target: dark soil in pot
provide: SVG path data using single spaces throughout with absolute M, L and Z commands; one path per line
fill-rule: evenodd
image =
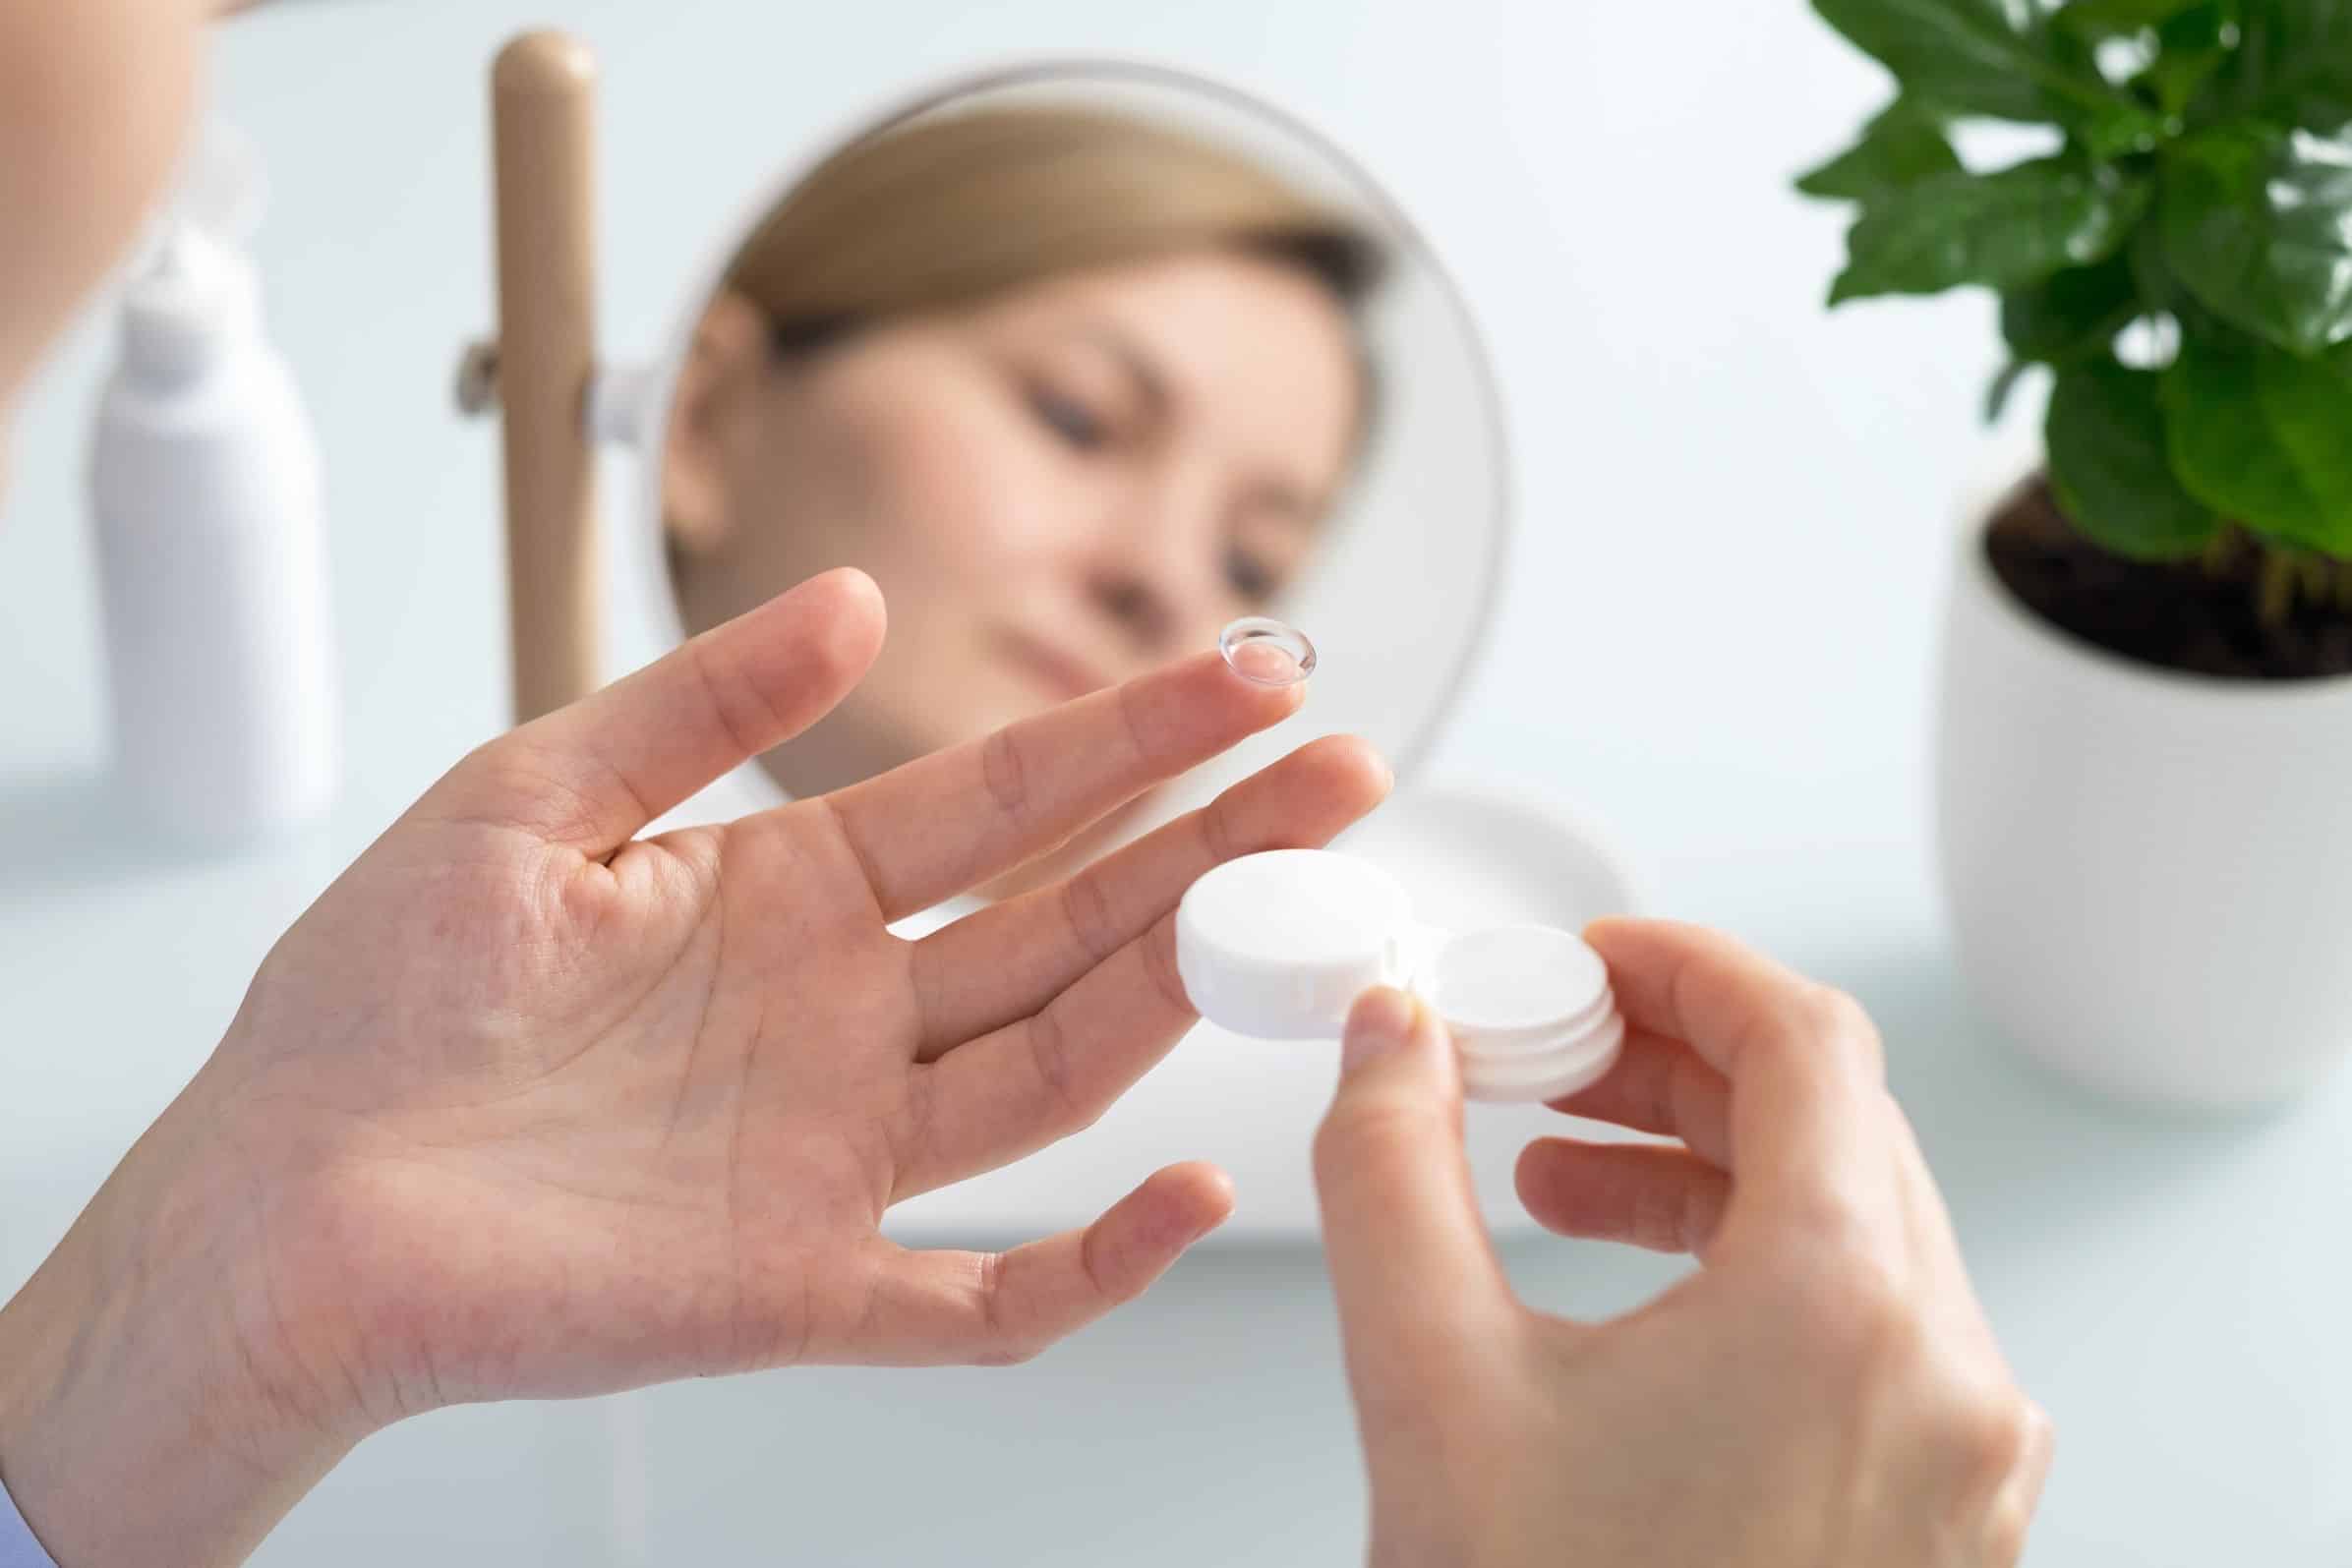
M 1985 550 L 1996 574 L 2013 595 L 2045 621 L 2077 638 L 2134 661 L 2169 669 L 2230 677 L 2282 680 L 2352 674 L 2352 608 L 2333 601 L 2298 603 L 2278 624 L 2266 624 L 2259 612 L 2262 554 L 2248 547 L 2219 562 L 2141 563 L 2106 553 L 2081 537 L 2062 514 L 2044 480 L 2037 476 L 2013 493 L 1996 512 L 1985 534 Z

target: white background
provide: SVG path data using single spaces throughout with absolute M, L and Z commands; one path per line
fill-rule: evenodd
M 1993 361 L 1988 310 L 1972 301 L 1821 315 L 1840 222 L 1787 195 L 1787 179 L 1877 105 L 1879 83 L 1797 4 L 1216 3 L 1090 8 L 1056 0 L 874 0 L 837 9 L 702 0 L 343 0 L 282 7 L 223 35 L 215 88 L 267 154 L 277 200 L 260 245 L 275 324 L 311 396 L 327 455 L 351 751 L 345 805 L 319 836 L 278 855 L 221 866 L 155 863 L 94 801 L 103 731 L 78 468 L 103 334 L 79 335 L 35 391 L 21 427 L 0 562 L 0 1283 L 29 1273 L 120 1150 L 204 1057 L 272 936 L 404 801 L 499 724 L 504 688 L 495 438 L 448 412 L 455 349 L 491 318 L 484 71 L 506 31 L 551 18 L 582 30 L 606 57 L 605 297 L 616 347 L 653 344 L 684 275 L 796 129 L 832 121 L 881 87 L 1029 47 L 1134 50 L 1228 76 L 1338 133 L 1431 229 L 1490 329 L 1517 442 L 1521 526 L 1508 606 L 1439 769 L 1558 799 L 1616 827 L 1665 908 L 1734 927 L 1864 997 L 1889 1031 L 1896 1078 L 1948 1191 L 1979 1284 L 2025 1382 L 2058 1417 L 2062 1452 L 2030 1561 L 2052 1565 L 2346 1562 L 2352 1555 L 2352 1365 L 2341 1328 L 2352 1284 L 2347 1080 L 2260 1123 L 2167 1124 L 2085 1104 L 2015 1068 L 1970 1017 L 1941 945 L 1923 813 L 1934 628 L 1959 495 L 1988 469 L 1974 407 Z M 260 1561 L 1313 1564 L 1357 1556 L 1362 1491 L 1320 1265 L 1310 1250 L 1229 1250 L 1189 1261 L 1145 1304 L 1015 1373 L 797 1373 L 663 1390 L 634 1402 L 448 1412 L 376 1438 L 297 1511 Z M 1528 1295 L 1560 1311 L 1618 1310 L 1673 1275 L 1676 1264 L 1562 1244 L 1512 1249 Z

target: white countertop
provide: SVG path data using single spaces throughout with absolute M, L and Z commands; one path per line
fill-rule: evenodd
M 29 399 L 0 540 L 0 681 L 12 694 L 0 762 L 0 1291 L 29 1273 L 122 1149 L 205 1056 L 272 937 L 399 806 L 497 725 L 503 686 L 495 436 L 447 412 L 455 349 L 491 316 L 482 72 L 505 31 L 553 13 L 603 47 L 607 72 L 606 292 L 617 350 L 652 343 L 683 276 L 795 126 L 830 120 L 872 87 L 1028 46 L 1143 51 L 1228 75 L 1300 107 L 1356 145 L 1435 233 L 1491 329 L 1520 449 L 1521 531 L 1510 604 L 1437 769 L 1549 798 L 1609 823 L 1643 863 L 1659 907 L 1730 926 L 1870 1004 L 1995 1322 L 2026 1385 L 2058 1419 L 2062 1450 L 2029 1562 L 2064 1567 L 2352 1562 L 2352 1074 L 2262 1122 L 2171 1123 L 2087 1104 L 2015 1066 L 1969 1012 L 1942 943 L 1925 829 L 1925 733 L 1953 498 L 1985 460 L 1972 416 L 1993 346 L 1979 301 L 1820 316 L 1839 222 L 1787 197 L 1784 179 L 1875 105 L 1880 87 L 1799 6 L 1718 8 L 1699 30 L 1682 8 L 1311 2 L 1091 9 L 1061 0 L 886 0 L 831 15 L 727 1 L 346 0 L 242 23 L 222 48 L 220 91 L 268 155 L 277 199 L 261 246 L 275 324 L 309 389 L 327 454 L 351 765 L 337 816 L 304 843 L 230 864 L 157 862 L 93 794 L 103 730 L 77 471 L 102 342 L 84 332 Z M 984 1373 L 796 1372 L 599 1403 L 451 1411 L 376 1438 L 302 1506 L 257 1560 L 371 1567 L 418 1561 L 1291 1565 L 1351 1560 L 1363 1493 L 1320 1264 L 1310 1249 L 1222 1249 L 1190 1260 L 1146 1301 L 1026 1369 Z M 1672 1261 L 1540 1240 L 1510 1249 L 1528 1296 L 1561 1311 L 1619 1309 L 1674 1276 Z

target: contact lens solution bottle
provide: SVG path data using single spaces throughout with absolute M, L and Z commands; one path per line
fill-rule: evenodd
M 316 819 L 331 800 L 339 768 L 339 715 L 324 554 L 322 477 L 313 433 L 290 368 L 265 334 L 257 271 L 228 232 L 181 209 L 165 219 L 120 288 L 118 356 L 99 399 L 88 479 L 103 624 L 115 778 L 125 803 L 151 833 L 188 848 L 223 849 L 266 841 Z

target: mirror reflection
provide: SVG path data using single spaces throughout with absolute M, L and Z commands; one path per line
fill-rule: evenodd
M 1239 617 L 1292 611 L 1332 555 L 1350 551 L 1378 450 L 1392 441 L 1391 364 L 1375 318 L 1397 273 L 1422 264 L 1410 243 L 1285 127 L 1211 128 L 1216 116 L 1151 95 L 1064 82 L 982 90 L 904 118 L 846 146 L 784 195 L 738 249 L 695 320 L 669 409 L 659 497 L 666 560 L 682 626 L 689 634 L 730 619 L 817 571 L 855 564 L 879 581 L 890 609 L 890 637 L 870 675 L 834 716 L 761 764 L 788 794 L 821 793 L 1214 645 Z M 1478 485 L 1468 485 L 1469 521 L 1445 519 L 1471 540 L 1483 533 Z

